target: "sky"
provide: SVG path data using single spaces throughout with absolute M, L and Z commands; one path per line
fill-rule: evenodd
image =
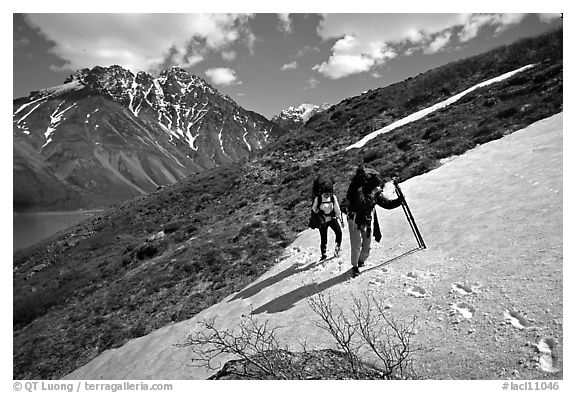
M 40 11 L 32 13 L 13 13 L 13 98 L 25 97 L 32 91 L 62 84 L 67 77 L 78 69 L 117 64 L 135 73 L 145 71 L 155 76 L 170 66 L 178 66 L 202 78 L 243 107 L 271 118 L 282 110 L 305 102 L 319 105 L 326 103 L 331 105 L 368 90 L 386 86 L 450 62 L 562 26 L 561 14 L 519 13 L 478 14 L 470 13 L 396 13 L 374 12 L 352 13 L 329 12 L 317 13 L 278 13 L 274 12 L 238 13 L 65 13 Z

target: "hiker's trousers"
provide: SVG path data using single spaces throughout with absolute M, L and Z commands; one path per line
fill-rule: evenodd
M 358 266 L 359 261 L 365 262 L 368 258 L 370 253 L 371 245 L 371 234 L 364 230 L 359 230 L 352 218 L 347 218 L 348 224 L 351 248 L 351 262 L 352 266 Z
M 321 242 L 320 248 L 322 255 L 325 255 L 326 253 L 328 238 L 328 226 L 334 231 L 336 237 L 335 242 L 337 247 L 339 248 L 341 244 L 342 238 L 342 231 L 337 219 L 334 218 L 327 222 L 326 222 L 319 227 Z

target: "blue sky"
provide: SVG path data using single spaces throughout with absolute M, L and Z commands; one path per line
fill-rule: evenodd
M 299 9 L 299 13 L 172 13 L 129 14 L 123 13 L 31 13 L 13 15 L 13 98 L 27 96 L 31 91 L 61 84 L 71 73 L 80 68 L 118 64 L 134 72 L 146 71 L 155 75 L 169 66 L 175 65 L 203 78 L 245 108 L 260 113 L 269 118 L 290 106 L 296 106 L 304 102 L 333 104 L 367 90 L 386 86 L 455 60 L 471 56 L 524 37 L 533 36 L 562 25 L 559 14 L 519 14 L 393 13 L 374 12 L 362 13 L 305 13 Z

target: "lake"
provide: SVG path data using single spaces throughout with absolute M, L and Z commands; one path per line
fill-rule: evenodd
M 68 212 L 53 212 L 31 213 L 13 213 L 13 252 L 29 247 L 43 240 L 60 231 L 73 226 L 93 215 L 96 211 L 70 211 Z

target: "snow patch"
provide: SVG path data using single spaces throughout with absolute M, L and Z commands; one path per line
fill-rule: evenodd
M 222 127 L 218 134 L 218 137 L 220 145 L 221 150 L 225 156 L 230 158 L 225 152 L 223 144 L 222 135 L 223 130 L 224 126 L 223 124 Z
M 38 103 L 35 107 L 26 114 L 23 116 L 18 120 L 17 124 L 19 124 L 24 120 L 35 110 L 43 103 Z
M 50 125 L 47 129 L 44 135 L 47 141 L 42 147 L 44 147 L 52 141 L 51 136 L 56 129 L 61 123 L 63 114 L 72 108 L 76 106 L 76 103 L 74 103 L 65 109 L 59 112 L 60 107 L 65 103 L 63 101 L 50 116 L 51 120 Z
M 533 67 L 535 66 L 531 64 L 480 83 L 439 103 L 436 104 L 409 115 L 383 128 L 370 133 L 359 141 L 347 147 L 346 150 L 363 147 L 368 142 L 378 136 L 420 119 L 433 112 L 452 104 L 471 92 L 475 90 L 509 78 L 518 73 Z
M 62 93 L 73 90 L 79 90 L 83 88 L 84 86 L 81 82 L 75 79 L 71 81 L 71 82 L 40 90 L 40 92 L 44 93 L 48 93 L 51 95 Z
M 48 95 L 37 99 L 22 105 L 22 106 L 15 111 L 13 116 L 17 116 L 16 115 L 27 107 L 34 104 L 35 103 L 48 99 L 51 96 L 55 94 L 55 92 L 53 93 Z
M 248 132 L 245 126 L 244 129 L 245 133 L 243 134 L 242 138 L 247 147 L 250 152 L 251 152 L 251 148 L 252 149 L 250 145 L 247 141 L 246 138 L 246 134 L 247 136 Z

